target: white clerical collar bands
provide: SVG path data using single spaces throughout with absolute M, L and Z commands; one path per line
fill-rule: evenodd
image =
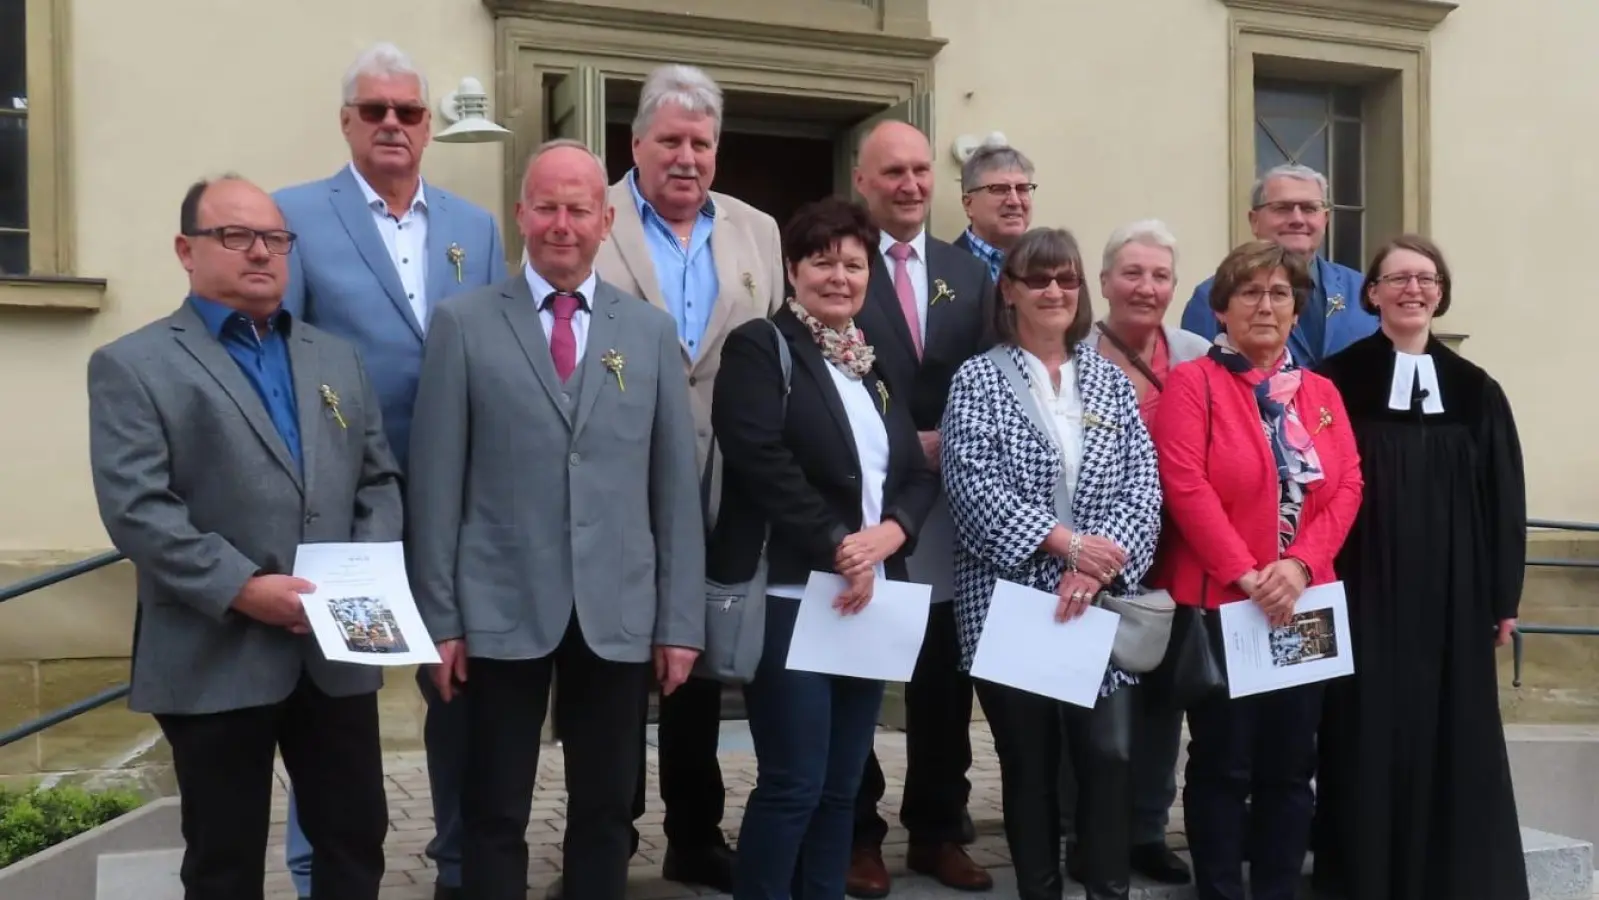
M 1430 355 L 1423 354 L 1419 355 L 1396 351 L 1393 377 L 1390 389 L 1389 408 L 1396 411 L 1408 411 L 1412 409 L 1413 388 L 1419 384 L 1422 400 L 1422 411 L 1427 414 L 1438 414 L 1444 412 L 1443 404 L 1434 361 Z

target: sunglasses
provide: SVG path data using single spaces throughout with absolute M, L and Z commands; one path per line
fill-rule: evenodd
M 393 104 L 377 102 L 356 102 L 347 105 L 356 109 L 361 120 L 370 124 L 380 124 L 386 121 L 389 110 L 393 110 L 399 123 L 406 126 L 413 126 L 420 123 L 428 110 L 425 106 L 406 104 Z

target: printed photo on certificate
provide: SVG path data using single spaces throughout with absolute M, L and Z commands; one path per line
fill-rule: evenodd
M 1248 600 L 1221 605 L 1219 622 L 1222 634 L 1230 696 L 1236 698 L 1318 682 L 1354 674 L 1354 660 L 1345 592 L 1341 582 L 1307 588 L 1296 604 L 1293 618 L 1284 626 L 1273 628 L 1257 604 Z
M 440 662 L 437 650 L 418 613 L 406 573 L 403 543 L 318 543 L 299 546 L 293 573 L 317 586 L 313 593 L 301 595 L 306 615 L 323 654 L 329 661 L 381 666 L 419 665 Z

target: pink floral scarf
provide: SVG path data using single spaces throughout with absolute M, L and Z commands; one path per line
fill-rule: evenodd
M 875 361 L 875 352 L 851 319 L 843 330 L 836 330 L 823 323 L 808 312 L 794 298 L 789 298 L 786 303 L 789 309 L 809 331 L 826 360 L 854 379 L 860 379 L 871 370 Z

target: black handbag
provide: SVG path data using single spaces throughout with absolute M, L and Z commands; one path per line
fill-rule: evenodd
M 1206 610 L 1201 606 L 1180 606 L 1174 618 L 1168 653 L 1154 679 L 1157 689 L 1166 691 L 1173 706 L 1182 709 L 1190 709 L 1213 699 L 1226 698 L 1228 686 L 1218 617 L 1214 610 Z M 1210 385 L 1206 378 L 1206 458 L 1211 444 L 1211 406 Z M 1201 605 L 1208 590 L 1208 573 L 1202 581 Z

